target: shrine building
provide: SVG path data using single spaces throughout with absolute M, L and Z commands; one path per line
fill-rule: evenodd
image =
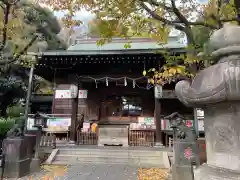
M 124 133 L 128 131 L 137 136 L 141 133 L 141 137 L 134 137 L 141 139 L 142 144 L 146 143 L 152 146 L 167 143 L 166 132 L 170 125 L 160 119 L 164 116 L 177 111 L 193 120 L 193 109 L 185 107 L 174 95 L 174 88 L 175 84 L 170 84 L 163 87 L 161 98 L 155 98 L 153 85 L 149 84 L 147 78 L 142 75 L 143 70 L 147 70 L 153 67 L 158 68 L 164 65 L 164 57 L 159 53 L 155 52 L 159 50 L 167 50 L 173 55 L 179 55 L 185 52 L 186 45 L 181 42 L 181 38 L 177 36 L 170 36 L 168 44 L 157 44 L 153 40 L 146 38 L 132 38 L 131 48 L 125 49 L 124 46 L 128 41 L 118 38 L 114 38 L 112 42 L 101 46 L 96 46 L 96 38 L 80 40 L 77 44 L 70 46 L 67 50 L 43 52 L 39 58 L 39 61 L 35 68 L 34 73 L 54 83 L 54 95 L 47 100 L 51 103 L 51 114 L 60 117 L 70 118 L 69 129 L 69 141 L 80 141 L 82 135 L 85 131 L 81 132 L 80 135 L 76 132 L 77 125 L 83 114 L 84 116 L 84 122 L 97 122 L 99 129 L 98 135 L 99 139 L 102 134 L 111 136 L 112 130 L 122 129 L 120 132 Z M 72 84 L 76 85 L 79 91 L 78 98 L 71 98 L 70 88 Z M 128 142 L 123 143 L 130 145 L 135 143 L 128 133 Z M 112 143 L 116 142 L 117 140 L 112 137 Z M 90 128 L 86 123 L 83 128 Z M 93 144 L 100 144 L 95 140 Z M 36 112 L 36 106 L 34 107 Z

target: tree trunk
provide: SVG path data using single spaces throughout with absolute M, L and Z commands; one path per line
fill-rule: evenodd
M 240 25 L 240 1 L 238 0 L 234 0 L 235 5 L 237 12 L 237 16 L 238 22 Z
M 193 34 L 192 29 L 191 27 L 186 27 L 184 32 L 185 32 L 187 39 L 187 43 L 189 47 L 188 46 L 187 52 L 188 55 L 192 55 L 194 58 L 197 54 L 195 53 L 197 53 L 195 47 L 196 46 Z M 196 63 L 189 65 L 189 70 L 192 74 L 196 74 L 198 70 L 197 65 Z
M 0 105 L 1 110 L 0 111 L 0 117 L 6 117 L 7 115 L 7 106 L 6 105 L 2 105 L 1 107 Z

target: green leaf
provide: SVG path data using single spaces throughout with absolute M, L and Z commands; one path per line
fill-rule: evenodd
M 131 44 L 129 43 L 125 44 L 124 45 L 125 50 L 126 49 L 130 49 L 131 48 Z

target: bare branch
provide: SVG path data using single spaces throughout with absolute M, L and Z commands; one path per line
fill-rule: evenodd
M 174 26 L 177 30 L 184 31 L 184 26 L 183 26 L 180 24 L 178 24 L 174 22 L 164 18 L 160 16 L 153 11 L 148 7 L 147 6 L 145 3 L 141 2 L 140 1 L 140 6 L 150 14 L 153 18 L 162 22 L 167 25 L 169 25 Z
M 36 33 L 32 38 L 30 42 L 29 40 L 29 43 L 24 47 L 22 51 L 21 51 L 14 57 L 15 61 L 19 59 L 19 57 L 27 52 L 28 48 L 30 48 L 36 40 L 37 40 L 38 36 Z
M 218 29 L 222 26 L 219 27 L 219 24 L 215 25 L 212 25 L 207 23 L 203 21 L 197 21 L 195 22 L 189 22 L 189 25 L 194 26 L 203 26 L 208 27 L 212 29 Z M 223 23 L 235 21 L 238 21 L 238 18 L 236 17 L 229 19 L 218 19 L 220 20 L 214 19 L 214 20 L 218 21 L 222 24 Z M 214 18 L 213 16 L 212 18 Z
M 22 51 L 21 51 L 16 55 L 9 61 L 8 60 L 4 61 L 2 61 L 1 60 L 0 65 L 8 65 L 13 63 L 17 61 L 18 59 L 19 61 L 20 56 L 25 54 L 27 52 L 28 48 L 32 46 L 35 41 L 36 41 L 38 37 L 37 33 L 36 35 L 34 35 L 29 43 L 24 47 Z
M 161 7 L 166 10 L 172 12 L 173 11 L 172 7 L 168 6 L 164 3 L 162 2 L 158 2 L 155 0 L 148 0 L 144 2 L 147 2 L 152 5 L 154 6 Z
M 187 26 L 189 26 L 189 23 L 186 17 L 184 17 L 184 16 L 179 10 L 176 6 L 175 1 L 176 0 L 171 0 L 171 3 L 173 11 L 180 21 L 186 25 Z
M 237 16 L 237 21 L 240 25 L 240 1 L 238 0 L 234 0 L 235 8 L 236 6 Z
M 5 9 L 4 4 L 0 3 L 0 7 L 4 10 Z
M 208 27 L 212 29 L 218 29 L 218 26 L 212 25 L 209 24 L 203 21 L 197 21 L 195 22 L 188 22 L 190 26 L 203 26 Z
M 6 8 L 4 10 L 4 18 L 3 27 L 4 25 L 2 32 L 2 41 L 0 47 L 0 51 L 2 51 L 5 47 L 7 39 L 7 27 L 9 19 L 10 9 L 11 5 L 10 4 L 6 4 Z

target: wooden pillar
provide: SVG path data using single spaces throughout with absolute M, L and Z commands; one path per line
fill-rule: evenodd
M 72 99 L 71 114 L 71 120 L 70 135 L 70 143 L 71 143 L 75 144 L 76 140 L 76 128 L 78 113 L 78 94 L 77 97 Z M 79 90 L 79 86 L 78 84 L 78 88 Z M 78 93 L 78 90 L 77 91 Z
M 161 120 L 161 104 L 160 99 L 155 98 L 155 115 L 154 113 L 155 118 L 156 132 L 156 146 L 157 146 L 160 147 L 158 146 L 162 147 L 163 145 L 162 141 L 163 141 L 162 135 Z
M 156 132 L 156 142 L 155 146 L 159 147 L 163 147 L 163 142 L 162 144 L 163 140 L 162 134 L 161 121 L 161 101 L 160 101 L 163 95 L 162 92 L 163 94 L 162 90 L 163 92 L 162 86 L 160 86 L 156 84 L 155 85 L 154 90 L 155 106 L 155 115 L 154 113 L 155 118 Z M 161 64 L 159 60 L 158 62 L 158 69 L 160 72 L 161 68 Z

